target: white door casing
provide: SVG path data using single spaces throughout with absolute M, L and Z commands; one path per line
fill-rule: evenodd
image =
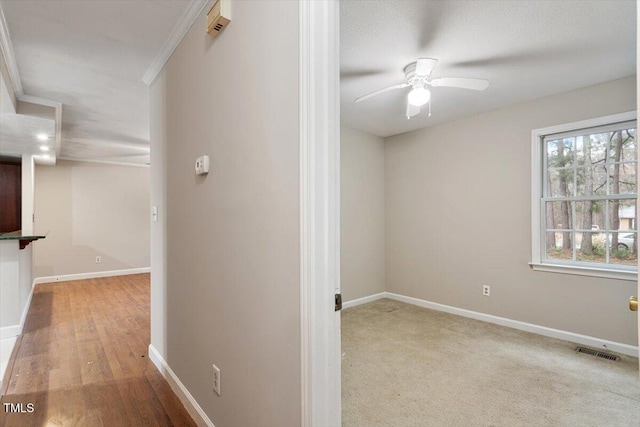
M 638 55 L 640 55 L 640 20 L 637 20 L 637 40 L 636 47 Z M 638 343 L 640 346 L 640 312 L 636 312 L 637 316 L 638 328 Z M 638 111 L 637 107 L 640 102 L 640 86 L 637 84 L 637 92 L 636 111 Z M 637 62 L 637 71 L 636 75 L 637 81 L 640 85 L 640 78 L 637 76 L 640 76 L 640 62 Z M 638 285 L 636 291 L 636 296 L 640 296 L 640 276 L 638 280 Z M 639 212 L 640 204 L 638 204 L 638 198 L 636 204 L 636 213 Z M 637 0 L 637 9 L 640 14 L 640 0 Z M 640 374 L 640 358 L 639 360 L 639 376 Z M 640 263 L 639 265 L 639 274 L 640 272 Z M 638 156 L 638 153 L 635 155 Z M 638 157 L 636 160 L 638 161 Z M 640 58 L 640 56 L 637 57 Z M 636 220 L 637 223 L 637 217 Z
M 302 427 L 339 427 L 341 423 L 341 366 L 340 311 L 334 311 L 334 294 L 340 292 L 340 209 L 339 83 L 339 4 L 337 0 L 300 1 L 300 195 L 301 269 L 301 364 Z

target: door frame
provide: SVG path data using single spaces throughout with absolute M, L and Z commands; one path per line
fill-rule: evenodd
M 637 86 L 636 97 L 636 115 L 639 110 L 638 106 L 640 105 L 640 86 L 637 85 L 640 83 L 640 65 L 640 61 L 637 61 L 636 68 L 637 73 L 636 74 Z M 636 50 L 639 55 L 640 53 L 640 20 L 637 20 L 637 27 Z M 640 312 L 637 312 L 638 334 L 638 342 L 640 345 Z M 636 292 L 636 296 L 640 296 L 640 274 L 638 274 L 638 279 Z M 640 206 L 640 197 L 636 203 L 636 213 L 639 212 Z M 640 0 L 637 0 L 637 11 L 640 12 Z M 636 161 L 638 161 L 640 157 L 640 153 L 636 153 Z M 639 273 L 640 273 L 640 259 L 639 257 L 638 264 Z M 639 378 L 640 376 L 640 360 L 639 362 Z M 638 118 L 636 116 L 636 121 Z
M 299 0 L 300 32 L 299 64 L 300 110 L 300 260 L 301 286 L 300 293 L 301 315 L 301 426 L 341 426 L 341 363 L 340 312 L 334 310 L 334 294 L 340 293 L 340 181 L 339 74 L 339 2 L 335 0 L 310 1 Z

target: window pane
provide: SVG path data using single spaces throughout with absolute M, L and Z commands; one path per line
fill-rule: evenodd
M 611 234 L 611 245 L 610 264 L 637 265 L 637 232 L 615 232 Z
M 546 147 L 547 149 L 547 168 L 558 168 L 570 166 L 573 166 L 574 148 L 575 140 L 574 136 L 569 138 L 563 138 L 551 141 L 547 141 Z
M 631 199 L 627 200 L 609 200 L 609 229 L 614 231 L 618 230 L 622 231 L 627 230 L 637 230 L 636 217 L 636 199 Z
M 611 172 L 610 181 L 610 194 L 636 194 L 636 173 L 637 163 L 617 163 L 609 166 Z
M 581 161 L 580 164 L 588 166 L 606 163 L 609 144 L 609 134 L 593 134 L 591 135 L 587 135 L 583 137 L 580 146 L 581 149 L 578 153 L 578 157 Z
M 636 144 L 635 137 L 636 129 L 627 129 L 609 133 L 608 136 L 610 142 L 612 162 L 627 161 L 636 161 Z
M 606 195 L 608 190 L 607 184 L 608 168 L 609 166 L 599 165 L 594 168 L 594 194 L 601 195 Z
M 572 202 L 563 201 L 561 202 L 546 202 L 546 229 L 563 229 L 570 230 L 572 227 Z
M 575 240 L 576 258 L 579 261 L 595 263 L 606 263 L 606 256 L 605 233 L 595 231 L 593 232 L 582 232 L 584 233 L 577 232 Z
M 548 197 L 559 197 L 574 196 L 574 169 L 569 169 L 551 170 L 548 171 L 547 192 Z
M 571 244 L 571 231 L 561 232 L 557 232 L 549 231 L 545 233 L 546 235 L 546 259 L 554 259 L 573 260 L 573 252 Z
M 637 129 L 629 129 L 623 132 L 623 136 L 626 142 L 623 144 L 623 148 L 621 154 L 621 161 L 637 161 L 637 135 L 636 137 Z
M 605 226 L 606 221 L 605 214 L 605 201 L 600 200 L 575 202 L 576 216 L 575 221 L 577 230 L 583 230 L 604 231 L 606 227 Z
M 577 196 L 603 195 L 607 195 L 607 168 L 603 165 L 599 165 L 594 167 L 582 168 L 577 169 Z

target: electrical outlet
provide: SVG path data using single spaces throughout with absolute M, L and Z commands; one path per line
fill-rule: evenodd
M 219 395 L 221 394 L 220 389 L 220 370 L 214 363 L 213 366 L 213 390 Z
M 96 258 L 95 262 L 97 263 L 101 263 L 101 256 L 96 256 Z
M 484 285 L 483 287 L 482 294 L 485 296 L 490 296 L 490 286 L 488 285 Z

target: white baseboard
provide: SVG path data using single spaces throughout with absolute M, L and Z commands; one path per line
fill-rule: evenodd
M 31 288 L 26 302 L 21 315 L 20 322 L 18 325 L 13 325 L 0 328 L 0 339 L 4 339 L 14 337 L 19 335 L 22 333 L 27 314 L 28 314 L 33 293 L 33 287 L 36 283 L 33 283 Z
M 206 414 L 184 385 L 176 375 L 153 345 L 149 345 L 149 356 L 151 360 L 169 384 L 174 393 L 176 394 L 198 426 L 215 427 L 213 423 Z
M 35 283 L 35 279 L 34 279 L 24 308 L 21 316 L 20 323 L 20 334 L 22 333 L 26 319 L 30 306 L 32 300 Z
M 385 292 L 381 292 L 379 293 L 352 300 L 343 303 L 342 308 L 345 309 L 367 303 L 387 297 Z
M 150 267 L 145 267 L 141 268 L 135 268 L 129 269 L 94 272 L 73 274 L 65 275 L 53 276 L 39 277 L 34 280 L 34 284 L 48 283 L 81 280 L 87 279 L 117 276 L 137 274 L 146 273 L 150 273 Z
M 445 305 L 429 301 L 388 292 L 385 292 L 385 297 L 391 299 L 426 308 L 449 313 L 465 317 L 487 322 L 541 335 L 589 346 L 595 348 L 599 348 L 631 356 L 638 357 L 638 347 L 626 344 L 614 342 L 598 338 L 561 330 L 546 327 L 519 321 Z
M 2 397 L 2 391 L 5 389 L 2 387 L 5 374 L 8 367 L 8 363 L 11 357 L 17 342 L 17 337 L 11 337 L 11 338 L 0 339 L 0 397 Z
M 21 332 L 21 325 L 17 324 L 19 325 L 13 325 L 2 327 L 0 327 L 0 339 L 6 339 L 18 336 Z

